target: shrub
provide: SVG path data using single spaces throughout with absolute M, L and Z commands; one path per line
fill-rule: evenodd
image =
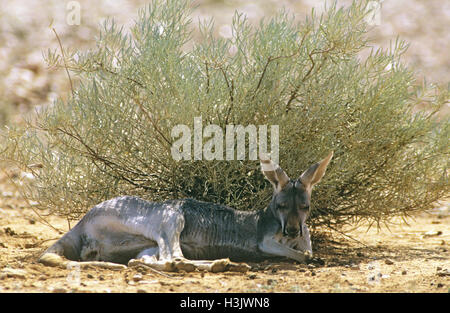
M 279 125 L 280 164 L 292 178 L 333 150 L 335 155 L 324 179 L 313 191 L 312 224 L 336 227 L 365 220 L 380 223 L 398 215 L 407 216 L 415 211 L 430 208 L 435 201 L 445 196 L 449 186 L 447 177 L 449 125 L 447 117 L 439 121 L 433 116 L 448 100 L 448 91 L 429 87 L 415 88 L 414 73 L 400 61 L 407 45 L 398 39 L 389 50 L 374 49 L 363 59 L 360 52 L 369 48 L 366 2 L 355 2 L 347 8 L 329 7 L 320 17 L 313 12 L 305 21 L 298 23 L 285 11 L 253 27 L 242 14 L 236 13 L 232 22 L 232 39 L 214 37 L 212 21 L 200 23 L 201 41 L 192 44 L 189 2 L 182 1 L 155 1 L 141 12 L 133 27 L 127 32 L 110 20 L 104 24 L 95 48 L 85 52 L 67 50 L 62 55 L 49 50 L 47 62 L 56 67 L 66 67 L 82 81 L 67 102 L 60 100 L 39 113 L 26 129 L 11 129 L 7 135 L 4 156 L 35 173 L 36 179 L 32 185 L 26 185 L 26 195 L 41 207 L 71 219 L 77 219 L 93 205 L 103 200 L 123 194 L 130 194 L 153 200 L 188 197 L 225 204 L 243 210 L 261 209 L 268 203 L 272 190 L 261 174 L 258 161 L 249 160 L 221 161 L 176 161 L 171 157 L 172 128 L 182 123 L 193 129 L 194 117 L 202 117 L 203 125 L 216 124 L 225 129 L 225 125 Z M 428 110 L 415 110 L 425 102 Z M 29 164 L 41 164 L 43 168 L 37 169 Z

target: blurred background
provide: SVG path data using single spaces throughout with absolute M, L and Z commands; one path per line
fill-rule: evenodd
M 73 1 L 80 6 L 80 25 L 69 25 L 67 19 L 71 11 L 67 6 L 71 1 L 51 0 L 1 0 L 0 11 L 0 126 L 16 121 L 20 121 L 26 114 L 36 108 L 50 104 L 55 98 L 68 96 L 70 85 L 64 69 L 48 69 L 42 54 L 49 49 L 59 49 L 58 41 L 51 27 L 55 28 L 65 49 L 87 49 L 94 46 L 101 23 L 108 17 L 113 17 L 118 24 L 126 28 L 132 25 L 139 9 L 145 6 L 150 0 L 105 0 L 89 1 L 85 0 Z M 426 77 L 427 83 L 431 82 L 446 86 L 450 81 L 450 1 L 434 0 L 381 0 L 372 2 L 381 7 L 370 34 L 375 47 L 389 48 L 390 42 L 395 40 L 398 36 L 411 44 L 403 59 L 417 74 L 418 84 Z M 197 26 L 199 20 L 214 18 L 216 35 L 226 37 L 231 36 L 231 19 L 236 10 L 245 14 L 252 23 L 257 24 L 262 17 L 270 18 L 274 13 L 283 8 L 294 15 L 298 20 L 302 20 L 311 13 L 313 6 L 318 14 L 323 10 L 326 1 L 318 0 L 198 0 L 193 2 L 193 27 Z M 337 1 L 338 6 L 349 4 L 352 1 Z M 445 115 L 450 110 L 447 104 Z

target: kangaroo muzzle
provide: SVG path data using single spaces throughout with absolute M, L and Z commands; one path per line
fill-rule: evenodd
M 297 228 L 293 227 L 286 227 L 286 228 L 283 234 L 288 237 L 293 238 L 297 237 L 300 233 L 301 235 L 300 227 Z

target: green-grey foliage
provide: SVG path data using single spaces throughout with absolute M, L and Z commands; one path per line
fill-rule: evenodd
M 428 88 L 415 89 L 414 73 L 400 61 L 407 45 L 398 39 L 389 50 L 374 49 L 363 59 L 359 53 L 370 46 L 367 33 L 365 2 L 355 2 L 347 8 L 330 7 L 319 17 L 314 12 L 300 24 L 285 11 L 253 27 L 242 14 L 236 13 L 232 22 L 232 39 L 214 37 L 212 21 L 200 23 L 201 41 L 191 44 L 190 4 L 184 1 L 155 1 L 142 11 L 130 31 L 125 31 L 111 20 L 104 24 L 95 48 L 86 52 L 65 50 L 64 58 L 56 51 L 47 53 L 48 64 L 67 68 L 82 81 L 67 102 L 58 101 L 38 114 L 26 129 L 13 129 L 6 135 L 5 156 L 26 168 L 30 164 L 41 164 L 42 168 L 31 166 L 37 178 L 26 190 L 28 197 L 56 214 L 75 219 L 98 202 L 121 194 L 131 194 L 154 200 L 188 197 L 226 204 L 244 210 L 257 209 L 267 205 L 272 193 L 270 185 L 261 174 L 258 161 L 175 161 L 171 156 L 171 130 L 175 125 L 184 124 L 193 129 L 193 117 L 202 116 L 203 125 L 216 124 L 225 129 L 225 125 L 280 125 L 280 164 L 292 178 L 333 150 L 335 154 L 324 179 L 313 191 L 313 224 L 335 227 L 364 220 L 377 222 L 429 208 L 449 190 L 447 174 L 449 126 L 448 117 L 437 120 L 433 116 L 448 100 L 448 91 Z M 416 109 L 425 102 L 427 110 Z

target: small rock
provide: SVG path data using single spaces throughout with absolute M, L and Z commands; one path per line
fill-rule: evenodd
M 442 235 L 442 231 L 436 231 L 433 230 L 429 231 L 425 233 L 424 233 L 422 237 L 424 238 L 438 236 Z
M 385 259 L 385 264 L 389 265 L 393 265 L 395 263 L 393 261 L 389 259 Z
M 437 286 L 437 288 L 442 288 L 444 285 L 442 283 L 438 283 Z
M 140 274 L 135 274 L 132 278 L 134 282 L 137 282 L 142 280 L 143 278 L 144 277 Z
M 257 275 L 255 274 L 251 274 L 247 277 L 250 279 L 256 279 L 257 277 Z
M 66 293 L 67 291 L 65 288 L 61 287 L 57 287 L 53 289 L 52 292 L 55 293 Z
M 277 283 L 277 281 L 273 279 L 268 279 L 267 282 L 268 285 L 273 285 Z
M 1 271 L 4 273 L 10 278 L 14 278 L 25 279 L 26 277 L 27 272 L 25 270 L 8 268 L 5 268 Z
M 91 274 L 89 272 L 87 275 L 87 278 L 92 279 L 95 277 Z
M 311 262 L 312 263 L 314 263 L 318 265 L 323 266 L 325 265 L 325 261 L 323 259 L 316 257 L 312 259 Z
M 404 269 L 401 274 L 404 275 L 408 274 L 407 273 L 406 269 L 405 271 Z
M 143 289 L 137 289 L 137 293 L 147 293 L 147 291 Z
M 440 268 L 441 269 L 437 269 L 437 273 L 436 274 L 441 277 L 450 276 L 450 272 L 449 270 Z
M 104 281 L 105 279 L 106 278 L 102 275 L 100 275 L 99 278 L 100 281 Z
M 274 273 L 275 273 L 279 270 L 276 268 L 272 268 L 271 272 Z
M 4 228 L 4 230 L 5 234 L 9 236 L 14 236 L 18 234 L 15 231 L 9 227 L 8 227 Z

